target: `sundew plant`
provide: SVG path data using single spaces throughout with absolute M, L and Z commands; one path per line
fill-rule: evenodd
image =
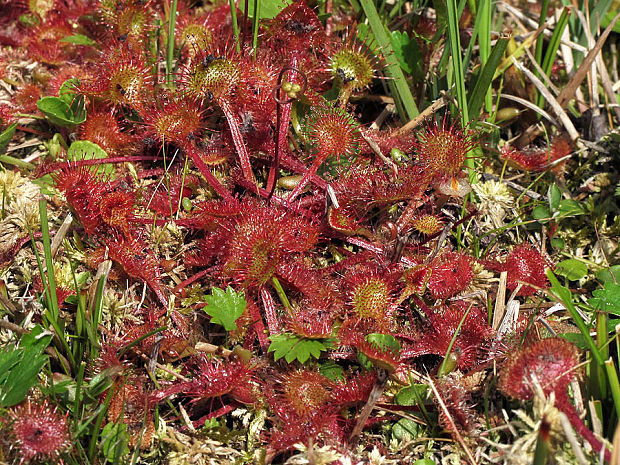
M 287 0 L 0 0 L 0 416 L 0 462 L 16 464 L 266 464 L 613 463 L 620 401 L 617 324 L 620 313 L 619 193 L 617 22 L 613 2 L 540 2 L 533 10 L 523 2 L 457 1 Z

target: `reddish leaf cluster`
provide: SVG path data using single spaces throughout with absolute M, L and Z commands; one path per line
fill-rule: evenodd
M 233 38 L 228 6 L 192 9 L 179 2 L 176 39 L 180 47 L 177 75 L 160 76 L 161 57 L 153 53 L 153 23 L 168 23 L 166 2 L 135 0 L 55 2 L 28 2 L 28 11 L 39 18 L 34 26 L 19 25 L 18 44 L 48 66 L 51 77 L 42 95 L 55 95 L 66 78 L 77 78 L 80 97 L 86 98 L 87 118 L 74 132 L 82 139 L 97 143 L 110 157 L 100 160 L 47 161 L 41 172 L 53 172 L 54 185 L 75 215 L 90 267 L 110 258 L 128 278 L 148 284 L 139 324 L 124 322 L 125 339 L 105 335 L 96 371 L 117 371 L 128 377 L 113 384 L 119 395 L 107 420 L 121 419 L 133 429 L 143 417 L 151 434 L 154 420 L 144 412 L 174 395 L 181 403 L 191 399 L 190 415 L 196 424 L 245 403 L 267 407 L 271 431 L 263 438 L 278 453 L 304 441 L 342 442 L 352 433 L 355 410 L 367 401 L 380 369 L 405 382 L 408 372 L 421 364 L 435 376 L 450 347 L 444 371 L 471 371 L 485 366 L 495 336 L 484 309 L 467 295 L 478 266 L 508 273 L 508 290 L 522 284 L 520 295 L 529 296 L 548 285 L 543 269 L 549 264 L 535 248 L 520 244 L 501 262 L 479 261 L 459 250 L 449 231 L 462 206 L 457 204 L 468 187 L 463 165 L 477 142 L 474 130 L 457 127 L 456 118 L 438 117 L 417 133 L 365 129 L 352 96 L 365 91 L 379 72 L 376 54 L 349 32 L 346 39 L 326 31 L 314 10 L 302 0 L 292 3 L 272 20 L 261 23 L 260 46 L 254 54 L 247 40 Z M 219 339 L 201 308 L 210 287 L 231 285 L 248 303 L 234 330 Z M 270 360 L 269 338 L 289 332 L 293 340 L 324 344 L 321 359 L 303 366 Z M 175 381 L 165 381 L 159 389 L 136 386 L 148 378 L 126 371 L 127 359 L 143 355 L 168 359 L 181 367 Z M 206 341 L 238 345 L 233 353 L 224 348 L 211 357 L 196 355 L 193 343 Z M 510 390 L 527 376 L 511 361 L 504 392 L 528 399 L 523 389 Z M 23 111 L 32 111 L 39 87 L 25 84 L 16 99 Z M 23 420 L 14 425 L 26 461 L 40 453 L 28 441 Z M 439 388 L 460 409 L 467 401 L 467 393 L 446 381 Z M 62 430 L 41 456 L 49 457 L 66 446 L 63 418 L 56 418 Z M 324 375 L 325 356 L 342 363 L 342 377 Z M 63 39 L 78 33 L 92 40 L 98 47 L 82 46 Z M 1 105 L 0 126 L 15 120 L 14 109 Z M 241 37 L 250 37 L 249 25 L 238 12 Z M 432 36 L 433 26 L 420 21 L 421 37 Z M 332 102 L 323 98 L 331 85 L 340 93 Z M 137 340 L 162 325 L 169 328 L 157 336 Z M 28 405 L 19 414 L 30 421 L 35 408 Z M 14 5 L 9 13 L 13 19 L 26 10 Z M 475 422 L 464 414 L 461 423 L 468 428 Z M 53 8 L 40 10 L 32 6 L 51 3 Z M 558 142 L 554 154 L 567 149 Z M 137 412 L 122 412 L 123 404 Z M 214 398 L 222 409 L 213 410 Z

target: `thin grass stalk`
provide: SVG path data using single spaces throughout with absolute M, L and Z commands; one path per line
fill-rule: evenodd
M 620 418 L 620 384 L 617 371 L 616 366 L 611 356 L 609 359 L 604 362 L 608 380 L 609 382 L 609 387 L 611 392 L 616 414 L 617 417 Z
M 77 338 L 73 345 L 73 351 L 77 366 L 80 365 L 83 359 L 84 327 L 86 323 L 86 313 L 84 299 L 82 298 L 81 291 L 78 285 L 73 260 L 69 259 L 69 264 L 71 269 L 74 287 L 78 302 L 75 322 Z
M 35 165 L 33 164 L 8 155 L 0 155 L 0 163 L 5 164 L 11 165 L 21 169 L 30 170 L 34 169 Z
M 75 393 L 73 413 L 74 418 L 77 424 L 81 418 L 81 410 L 82 390 L 82 386 L 84 378 L 86 363 L 82 362 L 79 365 L 76 381 Z
M 468 315 L 470 311 L 473 306 L 473 301 L 469 306 L 459 323 L 450 342 L 442 363 L 439 368 L 437 375 L 439 378 L 447 374 L 446 371 L 447 362 L 457 337 L 459 334 L 462 326 Z
M 609 341 L 607 329 L 607 323 L 608 319 L 606 313 L 599 311 L 596 316 L 597 336 L 597 343 L 602 355 L 605 359 L 609 358 Z M 607 380 L 599 368 L 597 371 L 597 377 L 602 400 L 607 397 Z
M 254 56 L 256 59 L 258 46 L 257 47 L 258 39 L 259 26 L 260 12 L 260 0 L 254 0 L 254 10 L 252 30 L 252 48 Z
M 139 344 L 144 340 L 154 335 L 164 331 L 169 328 L 166 326 L 161 326 L 150 331 L 144 334 L 127 345 L 122 348 L 118 353 L 119 358 L 132 348 Z
M 90 442 L 89 446 L 88 457 L 91 464 L 94 463 L 97 443 L 101 429 L 101 425 L 106 414 L 109 408 L 109 405 L 115 393 L 114 387 L 110 387 L 107 394 L 105 399 L 97 416 L 95 422 L 93 426 L 93 431 Z
M 543 416 L 539 428 L 536 446 L 533 461 L 533 465 L 545 465 L 547 462 L 550 446 L 550 431 L 551 427 L 545 416 Z
M 175 219 L 178 220 L 179 218 L 180 213 L 183 201 L 183 194 L 182 194 L 185 187 L 186 177 L 187 176 L 189 159 L 188 157 L 185 157 L 184 165 L 183 169 L 181 186 L 180 191 L 178 202 L 177 204 L 176 217 Z
M 469 122 L 469 114 L 467 105 L 465 83 L 462 57 L 458 22 L 459 18 L 457 15 L 458 7 L 455 0 L 447 0 L 448 20 L 448 33 L 451 53 L 452 55 L 452 66 L 453 76 L 452 80 L 456 88 L 456 98 L 458 102 L 463 127 Z
M 569 289 L 562 286 L 551 270 L 547 270 L 546 274 L 552 286 L 549 292 L 555 299 L 564 304 L 569 313 L 586 341 L 592 354 L 598 364 L 601 365 L 606 364 L 599 349 L 590 334 L 590 329 L 581 317 L 572 300 L 572 295 Z
M 388 62 L 386 69 L 387 73 L 392 79 L 388 84 L 394 97 L 396 102 L 401 102 L 404 114 L 399 115 L 402 121 L 409 121 L 419 114 L 416 104 L 407 82 L 400 66 L 394 58 L 394 53 L 384 25 L 379 16 L 372 0 L 360 0 L 361 5 L 368 20 L 372 31 L 377 42 Z
M 229 0 L 231 16 L 231 20 L 232 24 L 235 43 L 236 51 L 240 52 L 241 48 L 240 43 L 239 30 L 236 11 L 236 4 L 235 0 Z
M 49 226 L 47 216 L 47 204 L 45 199 L 39 199 L 39 207 L 44 254 L 45 261 L 47 272 L 48 296 L 49 294 L 48 309 L 52 318 L 56 321 L 59 315 L 59 311 L 56 292 L 56 284 L 52 258 L 50 237 L 49 236 Z M 45 280 L 42 284 L 45 285 Z M 60 338 L 62 335 L 58 334 Z
M 557 57 L 557 52 L 559 48 L 562 36 L 567 25 L 571 10 L 570 8 L 564 8 L 553 33 L 542 64 L 541 65 L 542 69 L 546 76 L 549 76 L 554 63 Z M 536 100 L 537 106 L 542 107 L 544 100 L 542 93 L 538 92 L 537 101 Z M 542 40 L 542 34 L 538 41 Z M 538 60 L 537 56 L 535 60 Z
M 543 56 L 544 40 L 544 35 L 541 34 L 537 39 L 536 44 L 535 52 L 535 56 L 536 62 L 540 65 L 542 65 Z M 549 0 L 543 0 L 541 4 L 541 12 L 539 18 L 538 26 L 540 27 L 544 25 L 547 19 L 547 13 Z
M 29 232 L 38 268 L 44 289 L 43 291 L 46 303 L 51 300 L 49 293 L 49 285 L 45 276 L 46 274 L 44 270 L 40 255 L 35 244 L 34 236 L 29 228 Z M 75 365 L 72 353 L 71 353 L 67 342 L 63 336 L 64 332 L 58 324 L 58 321 L 52 317 L 49 307 L 43 316 L 45 316 L 44 321 L 50 323 L 56 334 L 65 348 L 73 366 Z M 70 367 L 65 367 L 63 362 L 63 367 L 69 375 L 70 373 Z M 61 357 L 58 358 L 62 361 Z
M 486 108 L 488 112 L 492 105 L 491 96 L 491 86 L 496 68 L 499 64 L 509 42 L 508 38 L 502 37 L 497 41 L 479 74 L 479 75 L 474 87 L 469 96 L 468 105 L 472 114 L 478 114 L 483 104 L 488 105 Z
M 98 282 L 94 300 L 94 306 L 91 312 L 91 325 L 92 335 L 93 341 L 97 341 L 98 327 L 100 321 L 103 297 L 103 289 L 105 284 L 106 278 L 106 274 L 100 277 Z M 96 344 L 93 344 L 91 347 L 90 355 L 91 363 L 98 355 L 98 348 Z
M 167 82 L 171 85 L 173 84 L 173 73 L 172 64 L 174 57 L 175 33 L 175 29 L 177 10 L 177 0 L 172 0 L 169 13 L 168 32 L 168 37 L 166 59 L 166 78 Z
M 272 278 L 272 282 L 275 288 L 279 298 L 281 302 L 287 311 L 291 314 L 293 310 L 289 300 L 281 284 L 278 279 L 274 276 Z
M 490 0 L 481 0 L 477 11 L 476 20 L 480 19 L 480 26 L 478 36 L 480 58 L 482 66 L 485 67 L 489 59 L 491 52 L 491 17 L 492 9 Z M 492 106 L 492 99 L 491 90 L 489 87 L 485 94 L 484 100 L 485 104 L 485 110 L 490 113 Z M 478 113 L 470 109 L 471 114 L 476 114 Z

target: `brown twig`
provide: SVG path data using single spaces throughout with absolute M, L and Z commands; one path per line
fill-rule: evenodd
M 593 63 L 616 23 L 620 17 L 620 13 L 618 13 L 611 22 L 599 38 L 595 45 L 586 56 L 580 67 L 575 74 L 561 91 L 557 99 L 558 104 L 563 108 L 565 108 L 569 101 L 575 94 L 576 90 L 584 80 L 592 64 Z
M 387 370 L 379 369 L 377 378 L 366 403 L 363 408 L 357 420 L 354 428 L 349 437 L 349 441 L 350 445 L 354 444 L 357 438 L 361 433 L 375 405 L 381 396 L 387 382 L 388 376 Z
M 449 94 L 444 94 L 442 97 L 434 101 L 430 106 L 425 109 L 417 116 L 411 120 L 399 129 L 395 131 L 394 135 L 400 135 L 406 132 L 414 129 L 423 123 L 425 119 L 432 115 L 437 111 L 445 106 L 452 100 Z

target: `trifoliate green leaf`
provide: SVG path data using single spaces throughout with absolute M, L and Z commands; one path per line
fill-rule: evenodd
M 7 347 L 0 351 L 0 407 L 9 407 L 17 404 L 24 400 L 30 388 L 38 382 L 38 376 L 41 369 L 48 362 L 48 356 L 42 353 L 51 341 L 52 335 L 40 326 L 37 326 L 29 333 L 23 335 L 18 348 L 11 349 Z
M 620 285 L 610 282 L 606 282 L 604 289 L 598 289 L 593 292 L 594 297 L 588 300 L 588 303 L 597 309 L 602 311 L 620 315 Z
M 225 330 L 232 331 L 237 329 L 236 322 L 244 312 L 246 307 L 246 302 L 243 293 L 236 293 L 230 286 L 224 291 L 218 288 L 213 288 L 211 296 L 205 296 L 205 300 L 207 305 L 204 309 L 206 313 L 212 317 L 210 322 L 223 326 Z

